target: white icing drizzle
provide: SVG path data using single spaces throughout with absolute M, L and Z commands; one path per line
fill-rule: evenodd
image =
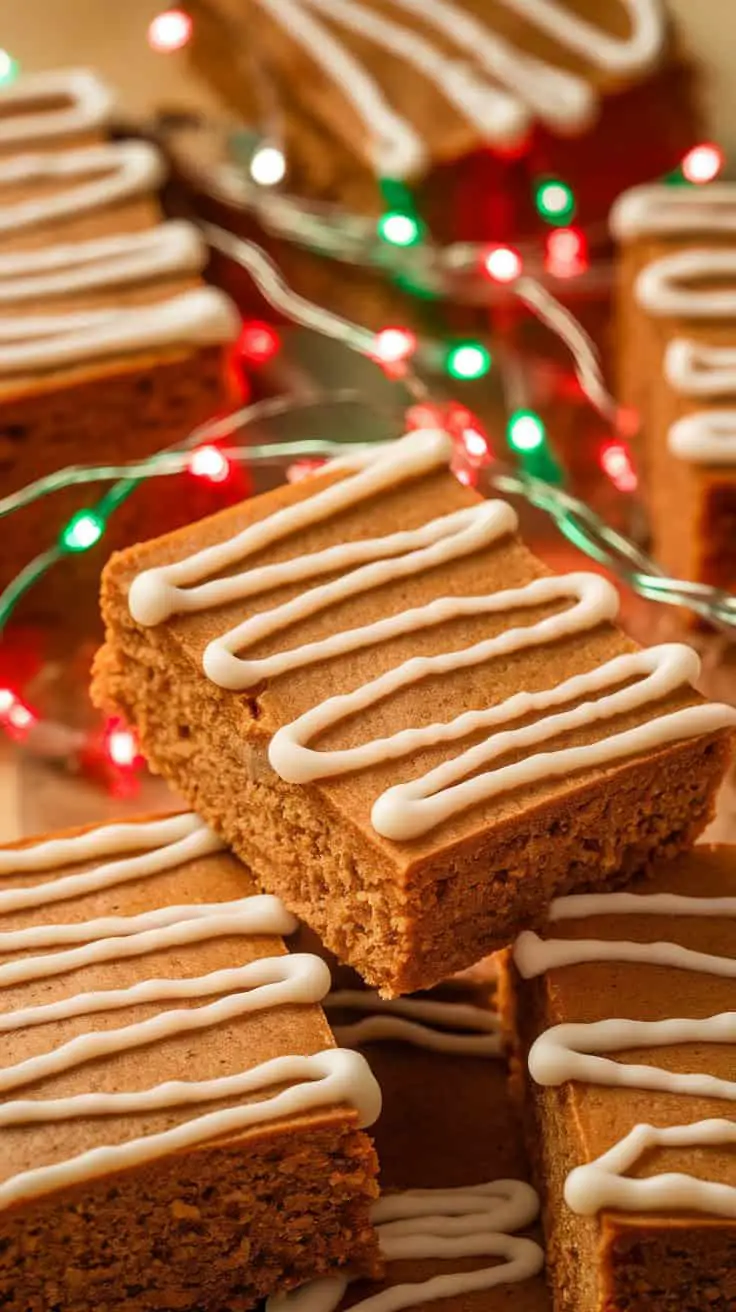
M 63 297 L 77 293 L 136 283 L 155 278 L 199 272 L 207 262 L 207 248 L 198 231 L 191 223 L 175 220 L 142 231 L 118 234 L 81 242 L 61 244 L 0 255 L 0 304 L 14 304 L 41 297 Z
M 322 1001 L 325 1011 L 344 1010 L 369 1013 L 354 1023 L 332 1026 L 336 1041 L 343 1047 L 359 1047 L 363 1044 L 386 1040 L 402 1042 L 431 1051 L 468 1056 L 496 1057 L 503 1054 L 499 1017 L 495 1012 L 473 1005 L 411 997 L 384 999 L 374 992 L 365 990 L 335 990 Z
M 381 47 L 403 58 L 426 75 L 428 80 L 439 86 L 443 94 L 483 137 L 494 139 L 517 136 L 520 129 L 520 108 L 513 99 L 483 79 L 479 69 L 449 56 L 418 33 L 402 26 L 356 0 L 301 0 L 325 17 L 373 41 Z
M 564 1191 L 566 1201 L 572 1210 L 582 1215 L 593 1215 L 606 1208 L 640 1212 L 695 1211 L 736 1219 L 736 1189 L 720 1183 L 702 1180 L 685 1173 L 668 1173 L 642 1179 L 623 1178 L 623 1172 L 631 1169 L 641 1157 L 654 1148 L 710 1147 L 736 1144 L 736 1122 L 720 1119 L 712 1119 L 684 1125 L 659 1127 L 643 1124 L 636 1125 L 627 1136 L 598 1158 L 572 1171 L 567 1178 Z
M 474 552 L 515 527 L 515 513 L 503 502 L 480 503 L 407 532 L 349 543 L 281 563 L 202 582 L 274 542 L 446 462 L 449 457 L 449 438 L 429 432 L 410 434 L 341 481 L 250 525 L 230 540 L 211 546 L 181 561 L 142 572 L 131 582 L 129 605 L 132 618 L 145 627 L 161 623 L 174 613 L 189 613 L 341 569 L 339 576 L 232 628 L 209 643 L 202 658 L 206 675 L 219 686 L 238 691 L 279 674 L 465 615 L 496 614 L 572 599 L 569 609 L 461 649 L 407 661 L 350 692 L 332 696 L 277 731 L 269 746 L 269 762 L 280 777 L 295 784 L 338 775 L 456 740 L 485 729 L 496 730 L 481 743 L 418 778 L 389 788 L 374 801 L 371 818 L 374 829 L 386 838 L 404 842 L 419 837 L 458 812 L 511 789 L 597 766 L 736 723 L 736 711 L 726 706 L 698 705 L 655 717 L 641 725 L 582 747 L 527 754 L 513 765 L 492 767 L 508 751 L 527 751 L 557 736 L 636 710 L 669 695 L 697 678 L 699 661 L 692 649 L 674 643 L 623 656 L 544 691 L 515 695 L 497 706 L 462 714 L 452 721 L 409 729 L 344 750 L 322 751 L 307 744 L 327 729 L 431 675 L 441 675 L 590 630 L 617 613 L 616 590 L 598 575 L 580 573 L 539 579 L 521 587 L 479 597 L 449 597 L 259 660 L 245 661 L 236 652 L 342 600 Z M 528 726 L 506 728 L 532 712 L 541 717 Z M 588 698 L 574 709 L 557 709 Z
M 696 288 L 686 285 L 690 281 L 701 279 L 725 279 L 736 280 L 736 251 L 728 249 L 684 249 L 669 254 L 649 264 L 638 274 L 634 288 L 635 300 L 652 315 L 698 319 L 730 318 L 736 316 L 736 288 Z
M 687 285 L 688 280 L 725 278 L 736 280 L 736 251 L 725 249 L 685 249 L 659 259 L 642 270 L 635 283 L 635 296 L 640 306 L 653 315 L 700 319 L 728 319 L 736 317 L 736 290 L 716 287 L 697 289 Z M 736 388 L 736 350 L 709 345 L 677 337 L 665 348 L 664 365 L 665 377 L 678 394 L 707 398 Z M 682 417 L 670 427 L 667 436 L 667 448 L 675 456 L 691 463 L 729 465 L 736 464 L 736 408 L 702 410 Z
M 162 300 L 140 305 L 25 317 L 0 317 L 0 375 L 52 369 L 113 354 L 130 353 L 181 343 L 204 345 L 230 340 L 237 335 L 239 320 L 235 308 L 226 295 L 216 288 L 204 286 L 188 290 Z
M 623 193 L 613 205 L 610 217 L 611 232 L 616 239 L 624 241 L 634 240 L 645 236 L 696 235 L 702 232 L 736 233 L 736 184 L 727 182 L 714 182 L 705 187 L 674 187 L 659 183 L 639 185 Z
M 114 108 L 114 98 L 109 88 L 90 70 L 56 70 L 25 75 L 11 85 L 0 89 L 0 146 L 5 147 L 59 139 L 101 129 L 108 125 Z
M 70 862 L 79 862 L 109 853 L 115 854 L 116 859 L 80 873 L 35 884 L 30 887 L 0 891 L 0 916 L 96 892 L 169 869 L 223 849 L 224 843 L 191 812 L 144 824 L 119 824 L 105 827 L 101 841 L 96 829 L 75 838 L 53 840 L 36 846 L 0 851 L 0 875 L 5 876 L 58 868 Z M 133 849 L 138 855 L 118 860 L 119 853 Z M 0 951 L 4 945 L 4 935 L 0 932 Z
M 736 1102 L 736 1082 L 722 1079 L 703 1073 L 674 1073 L 649 1065 L 617 1062 L 597 1054 L 639 1047 L 661 1047 L 690 1043 L 734 1043 L 736 1039 L 736 1012 L 718 1014 L 704 1019 L 672 1018 L 654 1022 L 611 1019 L 585 1024 L 564 1024 L 553 1027 L 537 1039 L 529 1054 L 529 1072 L 537 1084 L 553 1087 L 573 1079 L 618 1087 L 634 1087 L 692 1096 L 722 1098 Z M 736 979 L 736 968 L 729 973 Z
M 675 422 L 668 431 L 667 444 L 670 452 L 681 459 L 697 464 L 736 465 L 736 407 L 696 412 L 683 417 Z
M 427 146 L 411 123 L 388 104 L 378 81 L 314 13 L 373 42 L 420 70 L 489 143 L 501 145 L 521 138 L 533 115 L 561 132 L 581 132 L 591 124 L 598 102 L 598 91 L 588 79 L 535 56 L 496 34 L 489 24 L 469 14 L 452 0 L 395 0 L 394 8 L 405 10 L 450 40 L 466 58 L 451 56 L 416 29 L 405 27 L 359 0 L 257 0 L 335 82 L 353 106 L 373 138 L 373 162 L 378 175 L 406 177 L 417 173 L 427 163 Z M 640 73 L 662 56 L 666 27 L 659 0 L 623 0 L 632 25 L 628 37 L 619 38 L 573 14 L 552 0 L 503 0 L 509 8 L 597 67 L 618 75 Z
M 412 1190 L 383 1196 L 372 1208 L 372 1218 L 377 1228 L 381 1253 L 386 1261 L 434 1258 L 444 1260 L 489 1256 L 505 1259 L 499 1264 L 479 1270 L 443 1274 L 420 1282 L 390 1285 L 387 1289 L 352 1305 L 355 1312 L 398 1312 L 403 1309 L 530 1279 L 543 1269 L 544 1253 L 537 1243 L 514 1232 L 533 1223 L 538 1213 L 539 1201 L 531 1186 L 519 1180 L 500 1180 L 490 1183 L 451 1189 Z M 348 1278 L 340 1276 L 319 1280 L 286 1295 L 271 1297 L 266 1304 L 267 1312 L 332 1312 L 339 1307 L 348 1286 Z
M 627 37 L 615 36 L 571 11 L 567 4 L 561 4 L 556 0 L 502 0 L 505 5 L 539 28 L 556 41 L 603 70 L 617 74 L 641 73 L 652 67 L 660 59 L 665 42 L 667 22 L 660 0 L 621 0 L 631 24 L 631 31 Z
M 380 1109 L 380 1091 L 362 1056 L 337 1048 L 312 1055 L 277 1058 L 240 1073 L 199 1081 L 173 1080 L 137 1091 L 87 1092 L 60 1098 L 9 1098 L 0 1105 L 0 1133 L 3 1128 L 99 1116 L 149 1114 L 159 1110 L 261 1096 L 243 1105 L 199 1114 L 170 1129 L 83 1152 L 64 1161 L 23 1171 L 0 1184 L 0 1208 L 65 1186 L 138 1165 L 163 1155 L 285 1116 L 343 1103 L 356 1108 L 361 1125 L 372 1123 Z M 83 1033 L 46 1052 L 0 1068 L 0 1093 L 5 1095 L 99 1059 L 200 1030 L 271 1007 L 318 1003 L 329 989 L 330 973 L 324 962 L 310 954 L 282 954 L 194 978 L 148 978 L 126 988 L 97 990 L 0 1013 L 0 1033 L 7 1034 L 56 1021 L 114 1011 L 139 1004 L 198 998 L 215 999 L 195 1008 L 169 1009 L 127 1026 Z M 0 933 L 0 952 L 35 952 L 0 966 L 0 989 L 23 982 L 33 983 L 103 961 L 114 961 L 223 937 L 284 934 L 293 931 L 296 922 L 277 897 L 259 895 L 234 902 L 164 907 L 132 917 L 115 916 L 68 924 L 41 924 Z M 71 898 L 153 875 L 222 849 L 222 843 L 192 813 L 149 823 L 117 825 L 0 854 L 0 874 L 23 874 L 132 851 L 137 853 L 74 875 L 24 890 L 0 894 L 0 914 L 62 898 Z M 64 949 L 66 942 L 83 946 Z M 46 947 L 63 950 L 40 953 Z
M 488 74 L 497 79 L 505 89 L 504 102 L 499 105 L 493 119 L 479 126 L 485 140 L 499 144 L 517 137 L 528 128 L 532 111 L 540 120 L 561 131 L 581 130 L 594 118 L 597 100 L 594 88 L 588 81 L 564 69 L 557 68 L 519 49 L 493 32 L 486 23 L 469 13 L 451 0 L 395 0 L 395 5 L 417 16 L 447 37 Z M 473 75 L 473 65 L 452 61 L 460 76 Z
M 711 397 L 736 391 L 736 347 L 713 346 L 696 340 L 677 337 L 668 343 L 664 357 L 664 371 L 666 379 L 678 394 L 689 397 Z
M 736 897 L 719 897 L 705 898 L 668 893 L 646 894 L 640 893 L 615 892 L 571 895 L 553 899 L 547 918 L 554 923 L 583 917 L 627 914 L 642 915 L 682 915 L 690 918 L 732 916 L 736 917 Z
M 673 1094 L 736 1100 L 736 1082 L 700 1072 L 673 1072 L 650 1065 L 617 1062 L 601 1054 L 630 1049 L 700 1043 L 736 1043 L 736 1012 L 726 1012 L 703 1018 L 669 1018 L 653 1021 L 612 1018 L 595 1022 L 558 1024 L 540 1035 L 530 1049 L 528 1063 L 531 1076 L 541 1086 L 556 1086 L 572 1080 L 609 1086 L 657 1090 Z M 565 1198 L 572 1210 L 587 1216 L 609 1207 L 638 1211 L 686 1209 L 736 1217 L 736 1188 L 684 1175 L 660 1175 L 645 1179 L 621 1179 L 621 1173 L 631 1168 L 648 1147 L 736 1143 L 736 1122 L 713 1120 L 666 1128 L 639 1125 L 598 1159 L 576 1169 L 567 1177 Z M 601 961 L 626 962 L 700 972 L 736 979 L 736 959 L 695 951 L 675 942 L 643 942 L 589 939 L 543 939 L 528 930 L 518 938 L 513 954 L 516 967 L 525 980 L 561 967 Z M 720 918 L 736 916 L 736 897 L 701 898 L 671 894 L 598 893 L 556 899 L 549 914 L 552 923 L 598 915 L 666 915 Z
M 78 150 L 21 155 L 0 163 L 0 196 L 4 187 L 28 183 L 59 182 L 62 189 L 36 198 L 0 205 L 0 234 L 13 234 L 23 229 L 49 224 L 116 203 L 155 189 L 163 181 L 164 165 L 160 153 L 152 146 L 142 141 L 125 140 Z
M 394 112 L 386 100 L 378 83 L 357 59 L 312 15 L 308 13 L 302 0 L 257 0 L 274 21 L 280 22 L 294 39 L 302 45 L 321 68 L 341 89 L 372 133 L 372 155 L 376 172 L 387 177 L 409 177 L 419 172 L 426 162 L 426 148 L 420 136 L 406 119 Z

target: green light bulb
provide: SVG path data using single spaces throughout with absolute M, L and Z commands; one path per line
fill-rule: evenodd
M 546 432 L 544 424 L 540 416 L 535 411 L 522 409 L 514 412 L 509 418 L 507 430 L 507 439 L 510 446 L 518 452 L 529 452 L 537 450 L 546 442 Z
M 535 196 L 536 207 L 541 217 L 547 222 L 553 224 L 566 224 L 573 216 L 575 212 L 575 198 L 572 188 L 566 183 L 558 179 L 546 179 L 537 185 Z
M 458 344 L 452 347 L 448 354 L 446 364 L 448 373 L 454 378 L 461 380 L 472 380 L 480 378 L 489 371 L 492 362 L 490 354 L 483 344 L 476 342 L 468 342 Z
M 60 545 L 63 550 L 70 553 L 80 553 L 89 549 L 98 542 L 104 533 L 105 525 L 103 520 L 93 510 L 81 510 L 75 514 L 62 531 L 60 538 Z
M 4 49 L 0 49 L 0 86 L 7 86 L 13 83 L 17 77 L 19 72 L 19 66 L 18 61 L 13 58 L 8 51 Z
M 396 211 L 389 211 L 381 216 L 377 225 L 378 236 L 389 245 L 405 248 L 417 244 L 421 238 L 421 227 L 416 218 L 409 214 Z

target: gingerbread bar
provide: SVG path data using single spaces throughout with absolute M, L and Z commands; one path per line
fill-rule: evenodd
M 679 49 L 665 5 L 618 0 L 583 0 L 531 6 L 523 0 L 285 0 L 187 0 L 194 28 L 184 54 L 229 114 L 232 136 L 229 165 L 214 167 L 205 145 L 175 137 L 175 152 L 193 201 L 203 213 L 249 237 L 255 221 L 290 283 L 306 295 L 378 330 L 395 322 L 412 324 L 420 336 L 437 336 L 439 308 L 405 292 L 420 289 L 436 301 L 438 288 L 447 292 L 449 263 L 424 258 L 424 250 L 394 252 L 377 240 L 372 218 L 393 209 L 416 211 L 422 230 L 440 242 L 517 242 L 528 237 L 527 271 L 543 271 L 544 239 L 533 198 L 541 179 L 563 177 L 576 194 L 576 222 L 590 229 L 591 245 L 600 245 L 600 227 L 615 197 L 629 185 L 671 170 L 700 136 L 690 65 Z M 487 314 L 454 305 L 443 335 L 488 333 Z M 282 179 L 258 165 L 261 146 L 278 147 L 285 161 Z M 563 295 L 574 296 L 578 279 L 561 278 L 553 282 Z M 473 294 L 464 280 L 450 279 L 451 294 Z M 601 291 L 587 284 L 585 307 Z
M 671 574 L 732 589 L 736 588 L 736 225 L 736 185 L 719 183 L 703 188 L 675 188 L 659 185 L 635 189 L 622 197 L 613 212 L 612 227 L 621 244 L 619 301 L 620 381 L 623 401 L 638 408 L 641 418 L 641 453 L 655 554 Z
M 736 1291 L 736 1124 L 732 1111 L 736 1094 L 736 1026 L 734 1022 L 736 848 L 703 846 L 660 867 L 644 891 L 565 897 L 554 902 L 544 936 L 526 932 L 517 942 L 504 992 L 506 1022 L 518 1028 L 518 1061 L 524 1073 L 530 1136 L 538 1151 L 539 1179 L 545 1183 L 549 1274 L 557 1305 L 574 1312 L 600 1308 L 668 1312 L 675 1307 L 730 1312 Z
M 551 1306 L 542 1273 L 543 1255 L 536 1232 L 528 1233 L 537 1215 L 538 1199 L 530 1184 L 521 1135 L 509 1098 L 498 1032 L 498 1018 L 479 990 L 454 984 L 435 995 L 387 1001 L 359 988 L 339 989 L 324 1000 L 338 1043 L 363 1049 L 381 1086 L 385 1100 L 374 1131 L 381 1162 L 382 1197 L 372 1211 L 387 1266 L 385 1280 L 350 1284 L 350 1307 L 360 1307 L 365 1298 L 406 1299 L 401 1305 L 429 1306 L 442 1297 L 449 1312 L 544 1312 Z M 337 1282 L 322 1285 L 315 1309 L 345 1307 Z M 303 1296 L 316 1299 L 319 1290 L 306 1288 Z
M 224 372 L 224 346 L 237 332 L 238 316 L 225 294 L 201 283 L 208 249 L 192 224 L 164 221 L 155 194 L 166 172 L 159 152 L 142 140 L 107 140 L 110 93 L 91 73 L 55 73 L 22 79 L 0 93 L 0 376 L 0 495 L 11 493 L 34 479 L 92 458 L 103 465 L 138 459 L 185 437 L 230 395 Z M 79 506 L 94 503 L 102 488 L 66 491 L 15 516 L 12 542 L 3 553 L 1 588 L 40 550 L 53 545 L 56 534 Z M 124 544 L 156 524 L 181 522 L 181 499 L 157 489 L 138 493 L 111 521 L 112 540 Z M 93 553 L 86 568 L 98 571 L 102 549 Z M 58 595 L 44 600 L 56 611 L 64 610 Z
M 281 937 L 296 925 L 278 898 L 256 895 L 254 880 L 196 815 L 184 814 L 76 830 L 19 844 L 0 852 L 0 1028 L 5 1036 L 0 1077 L 0 1304 L 10 1312 L 56 1307 L 75 1312 L 122 1305 L 138 1310 L 250 1308 L 260 1299 L 348 1262 L 369 1274 L 376 1269 L 375 1237 L 369 1218 L 376 1166 L 372 1145 L 360 1128 L 378 1115 L 381 1095 L 366 1063 L 354 1052 L 336 1049 L 318 1004 L 330 986 L 329 971 L 315 955 L 287 955 Z
M 97 661 L 94 699 L 137 725 L 145 755 L 252 867 L 260 880 L 321 936 L 329 949 L 387 995 L 415 991 L 471 964 L 540 919 L 554 894 L 589 885 L 608 887 L 691 844 L 711 814 L 714 793 L 729 755 L 734 709 L 705 704 L 690 686 L 699 669 L 695 653 L 679 645 L 640 651 L 612 626 L 618 594 L 597 574 L 551 575 L 515 537 L 516 515 L 507 503 L 483 501 L 448 472 L 453 446 L 444 433 L 425 431 L 345 460 L 310 480 L 276 490 L 177 533 L 113 557 L 104 571 L 102 601 L 107 637 Z
M 506 151 L 524 146 L 535 124 L 563 140 L 592 133 L 606 99 L 626 114 L 626 93 L 635 96 L 638 84 L 654 84 L 678 63 L 670 23 L 665 12 L 627 15 L 628 34 L 614 33 L 610 18 L 592 3 L 550 13 L 510 0 L 490 11 L 485 0 L 399 0 L 390 7 L 370 0 L 251 0 L 245 7 L 234 0 L 190 0 L 194 29 L 188 53 L 229 103 L 251 120 L 267 103 L 263 82 L 272 79 L 286 113 L 289 165 L 301 166 L 297 120 L 319 127 L 335 151 L 353 164 L 338 188 L 353 185 L 359 169 L 374 179 L 421 179 L 446 162 L 472 157 L 482 150 Z M 299 180 L 311 191 L 334 183 L 328 161 L 312 159 L 313 173 Z M 261 66 L 260 77 L 245 75 L 255 49 Z M 616 0 L 609 9 L 630 9 Z M 226 44 L 212 46 L 218 32 Z M 373 206 L 381 203 L 375 185 Z

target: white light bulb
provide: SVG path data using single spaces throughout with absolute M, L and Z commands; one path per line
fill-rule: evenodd
M 277 185 L 284 178 L 286 171 L 286 162 L 283 152 L 277 147 L 270 145 L 263 145 L 254 152 L 250 162 L 250 171 L 252 179 L 259 185 L 268 187 Z

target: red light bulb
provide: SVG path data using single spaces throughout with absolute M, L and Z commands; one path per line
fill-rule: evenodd
M 411 330 L 401 327 L 386 327 L 375 335 L 371 356 L 378 364 L 389 365 L 400 363 L 408 359 L 415 352 L 417 345 L 417 338 Z
M 552 230 L 547 236 L 545 250 L 545 270 L 556 277 L 574 277 L 585 271 L 589 266 L 587 243 L 584 233 L 579 229 L 571 227 L 563 227 Z
M 230 472 L 230 464 L 226 456 L 215 445 L 205 445 L 194 449 L 188 463 L 188 470 L 196 477 L 215 483 L 219 483 L 226 480 Z
M 639 484 L 628 447 L 622 442 L 613 440 L 604 444 L 600 453 L 600 466 L 619 492 L 632 493 Z
M 241 330 L 236 349 L 241 359 L 253 365 L 263 365 L 272 359 L 279 351 L 281 344 L 280 336 L 274 327 L 266 322 L 253 320 L 244 322 Z
M 130 730 L 118 727 L 110 732 L 107 738 L 107 748 L 110 759 L 113 764 L 122 768 L 129 768 L 135 765 L 139 756 L 138 746 L 135 736 Z

